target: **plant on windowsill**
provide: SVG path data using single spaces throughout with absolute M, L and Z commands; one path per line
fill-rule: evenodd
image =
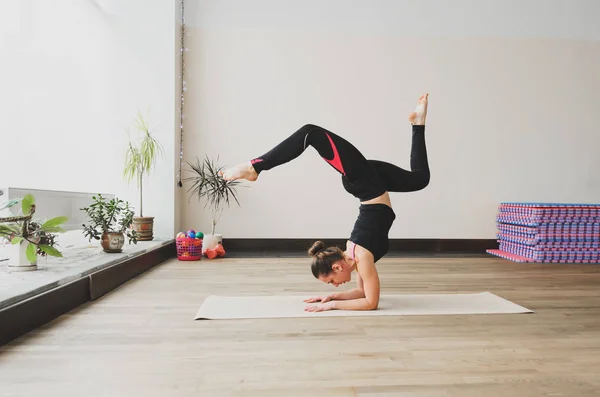
M 191 168 L 193 175 L 183 180 L 192 184 L 187 192 L 196 195 L 199 201 L 206 200 L 204 207 L 210 207 L 212 223 L 211 235 L 204 235 L 204 242 L 211 248 L 215 243 L 211 244 L 213 239 L 218 243 L 222 243 L 222 234 L 215 234 L 216 226 L 222 215 L 225 206 L 229 207 L 233 199 L 240 206 L 236 193 L 236 189 L 239 185 L 241 181 L 226 181 L 219 173 L 223 168 L 218 165 L 218 160 L 210 160 L 207 155 L 202 163 L 196 158 L 196 164 L 187 163 Z M 214 235 L 216 239 L 210 237 Z
M 139 216 L 133 218 L 133 228 L 137 233 L 139 241 L 148 241 L 153 240 L 153 231 L 154 217 L 148 216 L 144 216 L 143 209 L 143 179 L 144 175 L 149 175 L 151 170 L 155 166 L 158 155 L 164 154 L 162 146 L 152 135 L 149 130 L 148 123 L 139 111 L 135 123 L 135 128 L 138 133 L 135 142 L 131 139 L 131 135 L 125 155 L 125 166 L 123 174 L 129 184 L 135 178 L 137 182 L 137 186 L 139 194 Z
M 18 215 L 11 217 L 0 218 L 0 237 L 8 240 L 11 244 L 11 253 L 8 266 L 10 271 L 24 271 L 37 270 L 37 261 L 39 256 L 45 257 L 46 256 L 63 257 L 62 253 L 56 248 L 57 233 L 66 232 L 60 226 L 69 219 L 64 216 L 55 217 L 44 222 L 32 219 L 36 208 L 34 195 L 27 194 L 23 198 L 12 200 L 0 206 L 0 210 L 12 207 L 20 202 L 21 204 L 21 209 Z
M 101 194 L 92 197 L 95 202 L 86 207 L 80 209 L 85 211 L 89 219 L 89 224 L 82 224 L 83 228 L 83 233 L 90 241 L 93 239 L 100 240 L 104 252 L 111 253 L 120 253 L 125 242 L 125 235 L 127 236 L 129 244 L 133 243 L 137 245 L 138 237 L 138 233 L 130 227 L 133 223 L 134 212 L 130 207 L 129 203 L 117 198 L 113 198 L 107 201 Z

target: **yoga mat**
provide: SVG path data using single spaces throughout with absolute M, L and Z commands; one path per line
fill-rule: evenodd
M 366 311 L 334 310 L 319 312 L 305 312 L 304 309 L 308 304 L 302 301 L 311 295 L 251 296 L 221 296 L 211 295 L 205 299 L 196 315 L 195 320 L 202 319 L 246 319 L 269 318 L 314 317 L 356 316 L 394 316 L 417 315 L 450 315 L 473 314 L 504 314 L 533 313 L 533 311 L 513 303 L 489 292 L 464 294 L 425 294 L 381 295 L 378 310 Z
M 506 259 L 518 262 L 562 263 L 592 263 L 600 261 L 600 204 L 548 203 L 500 203 L 496 219 L 498 248 L 486 250 L 487 253 Z
M 516 262 L 523 263 L 552 263 L 569 264 L 573 263 L 580 264 L 600 264 L 600 260 L 596 259 L 584 258 L 569 258 L 567 259 L 555 257 L 533 258 L 527 257 L 517 254 L 497 249 L 489 249 L 485 251 L 492 255 L 498 256 L 498 257 Z

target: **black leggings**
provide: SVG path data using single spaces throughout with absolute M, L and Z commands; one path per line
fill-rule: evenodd
M 425 141 L 424 126 L 412 126 L 412 142 L 410 156 L 410 171 L 389 163 L 377 160 L 367 160 L 358 149 L 346 140 L 335 134 L 319 126 L 307 124 L 294 133 L 262 156 L 250 160 L 257 173 L 267 170 L 288 162 L 294 159 L 304 152 L 307 146 L 311 146 L 318 152 L 320 156 L 343 176 L 344 184 L 347 190 L 362 200 L 367 200 L 385 192 L 409 192 L 421 190 L 429 184 L 430 176 Z M 347 185 L 352 186 L 361 185 L 358 190 L 360 193 L 355 194 L 355 189 L 348 189 Z

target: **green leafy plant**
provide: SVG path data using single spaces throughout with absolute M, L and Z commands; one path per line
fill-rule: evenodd
M 61 225 L 69 219 L 65 216 L 61 216 L 50 219 L 44 222 L 33 220 L 36 206 L 34 195 L 28 194 L 21 199 L 15 199 L 3 204 L 0 208 L 0 210 L 14 206 L 20 202 L 21 204 L 20 214 L 13 217 L 0 218 L 0 237 L 4 237 L 14 245 L 21 244 L 28 244 L 26 251 L 27 260 L 32 264 L 37 261 L 37 256 L 44 256 L 48 255 L 56 257 L 63 257 L 62 253 L 56 248 L 57 233 L 65 232 Z
M 230 206 L 232 199 L 240 206 L 239 200 L 236 195 L 236 188 L 241 183 L 238 181 L 225 181 L 219 173 L 224 168 L 218 166 L 218 160 L 210 160 L 207 155 L 202 163 L 197 157 L 195 164 L 187 162 L 191 169 L 193 175 L 183 180 L 192 184 L 187 192 L 197 196 L 198 200 L 205 199 L 205 207 L 210 206 L 212 215 L 212 234 L 215 233 L 216 226 L 221 216 L 225 206 Z
M 143 217 L 143 176 L 148 175 L 154 166 L 159 155 L 165 154 L 160 143 L 154 138 L 150 132 L 147 120 L 142 115 L 140 111 L 138 111 L 134 126 L 137 131 L 137 140 L 132 140 L 131 135 L 125 155 L 125 166 L 123 175 L 129 184 L 135 177 L 137 184 L 139 195 L 139 211 L 140 217 Z
M 86 207 L 80 209 L 85 211 L 90 221 L 88 225 L 82 223 L 84 236 L 88 237 L 89 241 L 93 239 L 100 240 L 104 233 L 123 233 L 127 236 L 129 243 L 133 242 L 137 245 L 137 232 L 130 228 L 133 222 L 134 211 L 130 207 L 129 203 L 118 198 L 113 198 L 107 201 L 105 197 L 100 194 L 93 196 L 94 203 Z

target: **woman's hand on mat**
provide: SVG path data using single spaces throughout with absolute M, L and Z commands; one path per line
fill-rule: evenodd
M 328 301 L 330 302 L 322 303 L 320 304 L 307 306 L 304 311 L 311 312 L 318 312 L 331 310 L 335 309 L 334 305 L 336 301 Z
M 309 303 L 320 302 L 324 303 L 332 300 L 333 299 L 333 295 L 331 293 L 330 295 L 326 295 L 322 296 L 312 297 L 304 300 L 304 302 Z

